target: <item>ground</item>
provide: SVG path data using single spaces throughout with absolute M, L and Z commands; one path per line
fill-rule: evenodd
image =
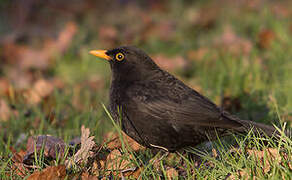
M 146 51 L 160 66 L 173 74 L 220 106 L 241 118 L 277 126 L 282 130 L 284 125 L 290 129 L 292 118 L 292 22 L 292 4 L 288 1 L 278 1 L 258 0 L 245 2 L 228 0 L 218 1 L 142 1 L 138 2 L 127 0 L 96 2 L 89 0 L 76 0 L 70 4 L 66 1 L 40 3 L 35 0 L 23 1 L 0 1 L 0 63 L 0 179 L 47 178 L 71 179 L 79 177 L 83 179 L 106 178 L 114 177 L 134 179 L 138 178 L 209 179 L 292 179 L 292 141 L 283 134 L 279 140 L 259 136 L 251 133 L 243 136 L 233 136 L 186 150 L 194 157 L 190 158 L 184 151 L 162 157 L 163 152 L 155 153 L 142 147 L 123 135 L 118 126 L 114 125 L 107 111 L 110 70 L 108 63 L 88 54 L 91 49 L 108 49 L 123 45 L 134 45 Z

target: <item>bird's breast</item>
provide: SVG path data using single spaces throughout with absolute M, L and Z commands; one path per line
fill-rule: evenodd
M 127 97 L 126 93 L 129 89 L 131 86 L 129 82 L 124 81 L 122 82 L 116 80 L 111 82 L 110 93 L 110 98 L 109 96 L 110 102 L 110 108 L 111 114 L 117 118 L 118 118 L 117 115 L 118 117 L 121 113 L 120 110 L 122 110 L 125 105 L 127 101 Z

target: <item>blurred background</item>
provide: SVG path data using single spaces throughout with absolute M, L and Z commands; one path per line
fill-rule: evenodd
M 173 73 L 187 84 L 229 111 L 243 118 L 268 124 L 292 121 L 292 9 L 292 1 L 252 0 L 223 0 L 219 2 L 215 0 L 179 0 L 143 0 L 139 1 L 129 0 L 105 0 L 101 1 L 87 0 L 0 0 L 0 150 L 5 149 L 7 142 L 17 148 L 24 146 L 27 138 L 32 135 L 53 134 L 67 140 L 79 134 L 81 125 L 88 126 L 98 139 L 113 126 L 104 112 L 102 104 L 108 105 L 108 92 L 110 80 L 110 68 L 106 62 L 89 55 L 89 50 L 100 49 L 109 49 L 124 45 L 134 45 L 144 50 L 163 68 Z

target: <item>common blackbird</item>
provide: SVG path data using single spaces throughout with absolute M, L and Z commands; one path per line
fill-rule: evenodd
M 218 107 L 208 99 L 173 76 L 169 73 L 161 69 L 144 51 L 132 46 L 124 46 L 109 50 L 98 50 L 90 51 L 90 53 L 98 57 L 108 60 L 112 73 L 112 77 L 110 91 L 110 111 L 112 116 L 116 122 L 121 122 L 122 130 L 128 135 L 144 146 L 151 148 L 155 148 L 159 147 L 172 152 L 185 147 L 195 146 L 205 141 L 228 135 L 232 132 L 244 133 L 252 130 L 271 136 L 276 133 L 275 127 L 253 122 L 248 120 L 243 120 L 236 117 Z

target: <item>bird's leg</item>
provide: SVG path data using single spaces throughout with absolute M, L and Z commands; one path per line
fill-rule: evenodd
M 157 160 L 156 158 L 151 162 L 154 166 L 159 162 L 163 160 L 164 158 L 168 156 L 170 152 L 169 151 L 167 148 L 161 146 L 150 144 L 150 146 L 155 148 L 159 150 L 158 155 L 156 155 L 161 157 L 158 158 Z M 162 152 L 164 153 L 160 156 L 160 153 L 161 152 Z
M 163 150 L 167 152 L 168 152 L 168 149 L 164 147 L 152 144 L 149 144 L 150 146 L 155 148 Z

